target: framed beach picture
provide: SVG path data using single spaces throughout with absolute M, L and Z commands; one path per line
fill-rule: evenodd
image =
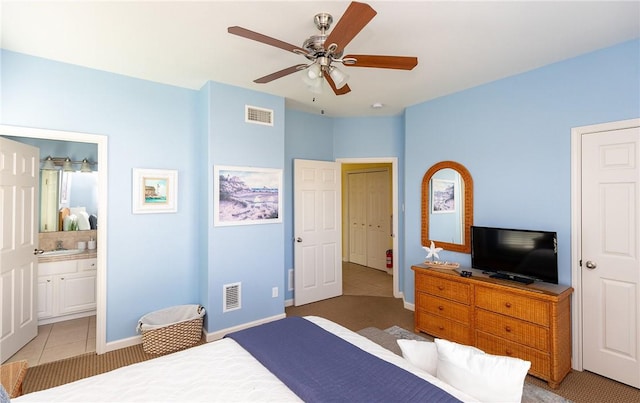
M 177 203 L 178 175 L 176 170 L 144 169 L 133 169 L 132 185 L 132 210 L 133 214 L 157 213 L 173 213 L 177 212 Z
M 454 213 L 456 210 L 456 190 L 455 181 L 451 180 L 437 179 L 433 178 L 432 181 L 432 213 L 436 214 L 441 213 Z
M 214 166 L 214 226 L 221 226 L 282 223 L 282 169 L 224 166 Z

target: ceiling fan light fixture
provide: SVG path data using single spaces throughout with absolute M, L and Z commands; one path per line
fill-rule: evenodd
M 314 80 L 315 80 L 321 77 L 322 72 L 321 71 L 321 67 L 318 63 L 313 63 L 307 70 L 307 75 L 309 79 Z
M 322 77 L 322 72 L 320 72 L 320 75 L 314 79 L 309 78 L 309 77 L 308 73 L 303 76 L 303 80 L 306 86 L 309 91 L 315 94 L 322 94 L 323 92 L 323 83 L 324 81 Z
M 337 88 L 339 88 L 343 86 L 349 78 L 349 75 L 343 72 L 336 67 L 332 66 L 329 69 L 329 74 L 330 76 L 333 80 Z

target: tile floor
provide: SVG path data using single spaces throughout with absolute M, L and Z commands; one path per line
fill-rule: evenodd
M 96 341 L 96 316 L 87 317 L 38 326 L 38 335 L 31 341 L 15 354 L 9 358 L 8 362 L 23 360 L 27 360 L 30 367 L 45 363 L 59 360 L 95 351 Z
M 96 339 L 96 316 L 92 316 L 38 326 L 38 336 L 26 345 L 6 362 L 27 360 L 30 367 L 95 351 Z M 392 276 L 385 272 L 348 262 L 343 264 L 343 294 L 350 295 L 392 296 Z

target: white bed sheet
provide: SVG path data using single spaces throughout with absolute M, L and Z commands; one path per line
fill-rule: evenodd
M 274 375 L 231 339 L 223 339 L 171 354 L 49 389 L 24 395 L 11 401 L 18 403 L 23 402 L 151 402 L 173 401 L 242 402 L 300 402 L 299 398 Z M 307 319 L 366 351 L 398 366 L 438 386 L 464 402 L 476 400 L 415 367 L 401 357 L 360 335 L 324 318 L 308 316 Z

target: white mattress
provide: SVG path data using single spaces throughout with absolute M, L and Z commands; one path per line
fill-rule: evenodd
M 296 402 L 301 400 L 270 372 L 234 341 L 230 339 L 223 339 L 115 370 L 54 388 L 27 394 L 11 401 L 18 402 L 63 402 L 179 401 L 238 402 Z M 476 400 L 432 376 L 417 369 L 401 357 L 358 334 L 324 318 L 309 316 L 307 319 L 366 351 L 407 370 L 440 387 L 464 402 Z

